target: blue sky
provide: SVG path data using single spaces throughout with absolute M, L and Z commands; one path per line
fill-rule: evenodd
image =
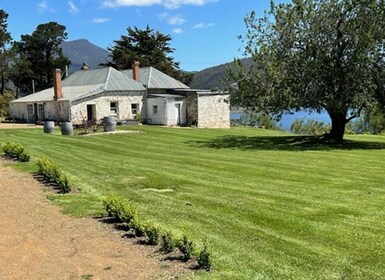
M 19 41 L 22 34 L 31 34 L 39 24 L 55 21 L 67 27 L 68 40 L 85 39 L 100 47 L 105 48 L 112 46 L 114 41 L 127 34 L 127 28 L 135 26 L 142 29 L 148 25 L 159 32 L 172 35 L 171 47 L 175 48 L 173 55 L 175 61 L 179 61 L 182 69 L 188 71 L 199 70 L 232 61 L 236 57 L 242 57 L 242 45 L 236 36 L 244 34 L 246 30 L 243 20 L 246 14 L 254 10 L 259 15 L 263 16 L 263 11 L 269 8 L 270 0 L 29 0 L 25 1 L 17 0 L 0 0 L 0 8 L 8 12 L 8 29 L 11 33 L 14 40 Z M 281 0 L 276 2 L 289 1 Z

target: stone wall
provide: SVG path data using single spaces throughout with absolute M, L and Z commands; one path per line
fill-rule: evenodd
M 127 120 L 134 119 L 135 115 L 132 113 L 132 109 L 131 104 L 139 104 L 138 113 L 143 116 L 143 95 L 123 95 L 120 93 L 112 94 L 114 93 L 109 93 L 109 94 L 75 104 L 71 105 L 71 121 L 75 124 L 80 124 L 87 120 L 87 105 L 94 105 L 95 111 L 95 117 L 97 122 L 100 122 L 104 117 L 109 116 L 114 116 L 118 120 Z M 117 112 L 115 113 L 111 112 L 111 102 L 117 102 Z
M 38 119 L 41 120 L 68 121 L 70 114 L 70 106 L 68 101 L 47 101 L 45 102 L 32 103 L 20 102 L 10 103 L 10 117 L 19 119 L 24 121 L 31 122 L 36 121 L 36 113 L 34 104 L 44 105 L 44 115 L 39 117 Z M 31 118 L 31 116 L 28 116 L 27 105 L 32 105 L 33 107 L 35 118 Z
M 203 128 L 230 128 L 230 99 L 229 94 L 205 93 L 198 93 L 198 127 Z

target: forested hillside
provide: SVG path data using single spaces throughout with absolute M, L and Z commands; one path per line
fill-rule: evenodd
M 224 84 L 224 80 L 227 76 L 227 69 L 230 68 L 230 69 L 234 67 L 234 62 L 228 62 L 230 63 L 223 64 L 213 67 L 211 67 L 195 73 L 193 81 L 191 86 L 192 88 L 207 89 L 223 89 L 227 86 Z M 241 59 L 243 65 L 247 67 L 251 65 L 253 62 L 251 58 Z
M 105 63 L 109 58 L 109 53 L 107 50 L 97 46 L 85 39 L 78 39 L 80 40 L 69 41 L 63 42 L 61 45 L 64 55 L 68 57 L 71 61 L 70 70 L 70 74 L 80 69 L 83 62 L 87 63 L 90 68 L 95 68 L 101 63 Z

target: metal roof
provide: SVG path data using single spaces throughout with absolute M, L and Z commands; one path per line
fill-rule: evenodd
M 74 73 L 70 76 L 62 81 L 62 86 L 80 86 L 84 85 L 105 84 L 104 89 L 110 91 L 131 90 L 129 91 L 142 90 L 146 89 L 138 82 L 128 77 L 119 71 L 111 67 L 105 68 L 100 68 L 89 70 L 81 70 Z
M 181 95 L 165 94 L 149 94 L 148 97 L 151 98 L 183 98 L 185 97 Z
M 145 89 L 140 83 L 128 77 L 112 67 L 102 68 L 90 70 L 84 70 L 78 71 L 62 81 L 62 89 L 63 97 L 58 100 L 66 100 L 73 101 L 94 95 L 102 92 L 115 91 L 144 91 Z M 54 88 L 52 87 L 26 96 L 12 101 L 13 103 L 26 102 L 39 102 L 52 101 L 54 97 Z
M 189 88 L 188 86 L 166 74 L 160 71 L 153 67 L 141 67 L 139 74 L 139 82 L 149 89 L 166 89 Z M 121 71 L 130 78 L 134 77 L 133 76 L 132 69 L 128 70 Z

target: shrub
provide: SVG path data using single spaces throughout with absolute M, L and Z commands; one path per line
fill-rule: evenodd
M 69 176 L 62 172 L 60 166 L 56 164 L 47 157 L 43 156 L 43 157 L 39 158 L 37 162 L 38 169 L 37 173 L 41 175 L 48 181 L 53 182 L 58 185 L 61 190 L 63 193 L 67 193 L 71 191 L 72 187 L 72 183 L 69 177 Z
M 182 259 L 185 261 L 188 261 L 191 257 L 193 255 L 194 247 L 195 247 L 193 242 L 189 240 L 189 239 L 185 234 L 180 241 L 179 239 L 177 246 L 180 251 L 183 255 Z
M 138 216 L 135 216 L 132 220 L 129 225 L 130 228 L 134 230 L 136 236 L 140 237 L 145 235 L 145 231 L 146 225 L 145 223 L 141 223 Z
M 151 245 L 158 245 L 159 243 L 160 231 L 160 227 L 153 225 L 155 224 L 149 223 L 145 226 L 145 233 L 148 239 L 148 243 Z
M 10 142 L 6 142 L 3 146 L 3 151 L 7 157 L 11 158 L 16 159 L 22 162 L 26 162 L 29 161 L 30 157 L 30 155 L 25 152 L 23 145 L 15 143 Z
M 296 134 L 311 135 L 321 135 L 329 132 L 330 130 L 330 125 L 327 125 L 322 122 L 317 121 L 312 119 L 307 120 L 306 124 L 303 119 L 296 119 L 292 124 L 290 128 L 291 132 Z
M 134 219 L 138 220 L 138 216 L 136 208 L 129 203 L 128 201 L 124 201 L 124 202 L 120 211 L 119 215 L 119 219 L 123 222 L 128 224 L 129 225 Z
M 69 193 L 71 191 L 72 187 L 72 183 L 68 175 L 62 173 L 60 175 L 58 183 L 61 189 L 64 193 Z
M 173 251 L 176 246 L 176 242 L 171 232 L 167 231 L 161 235 L 161 241 L 162 248 L 161 248 L 164 253 L 169 253 Z
M 208 250 L 208 246 L 206 241 L 205 243 L 203 249 L 200 251 L 197 257 L 198 266 L 203 269 L 207 270 L 208 272 L 211 268 L 211 260 L 210 253 Z
M 106 211 L 108 216 L 115 219 L 119 222 L 122 222 L 119 215 L 123 206 L 124 202 L 124 200 L 120 197 L 113 194 L 111 194 L 103 198 L 103 205 Z
M 138 214 L 136 208 L 129 203 L 129 202 L 125 200 L 121 197 L 111 194 L 112 195 L 109 195 L 103 199 L 103 204 L 106 211 L 109 217 L 111 217 L 115 219 L 119 222 L 123 222 L 128 224 L 129 226 L 133 220 L 138 220 Z

